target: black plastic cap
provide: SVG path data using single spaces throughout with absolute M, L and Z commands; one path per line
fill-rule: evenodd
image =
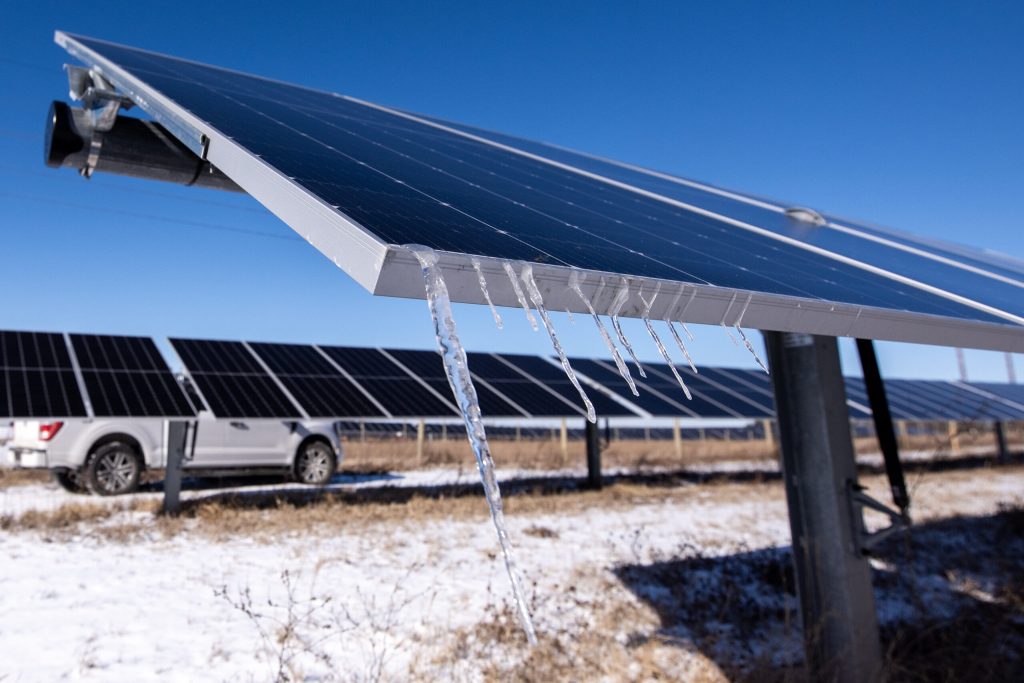
M 54 168 L 60 168 L 67 157 L 80 151 L 85 147 L 85 142 L 77 133 L 72 124 L 72 115 L 70 107 L 66 103 L 59 101 L 53 101 L 50 106 L 44 141 L 44 160 L 47 166 Z

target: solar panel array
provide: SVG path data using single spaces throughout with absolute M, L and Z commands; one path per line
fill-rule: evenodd
M 172 417 L 195 416 L 195 410 L 151 339 L 138 337 L 7 331 L 0 331 L 0 416 L 25 418 L 96 417 Z
M 442 364 L 435 351 L 425 351 L 174 338 L 170 340 L 201 400 L 213 415 L 222 418 L 321 419 L 458 418 Z M 195 410 L 153 341 L 145 337 L 0 331 L 0 416 L 15 418 L 108 417 L 178 417 L 195 415 Z M 633 373 L 640 396 L 634 397 L 610 360 L 575 358 L 570 360 L 600 417 L 655 417 L 765 419 L 774 417 L 771 379 L 762 371 L 731 368 L 679 368 L 693 398 L 688 401 L 666 364 L 644 363 L 647 379 Z M 537 356 L 472 352 L 467 357 L 485 416 L 499 418 L 583 417 L 584 413 L 578 394 L 554 359 Z M 1024 385 L 887 379 L 886 388 L 893 418 L 916 420 L 1024 420 Z M 850 418 L 867 420 L 871 414 L 862 379 L 846 378 Z
M 688 313 L 694 322 L 732 321 L 750 304 L 745 320 L 755 328 L 961 345 L 1024 351 L 1024 264 L 1014 259 L 891 232 L 626 164 L 323 92 L 89 38 L 57 33 L 58 43 L 103 73 L 185 143 L 206 157 L 374 293 L 423 297 L 422 286 L 411 273 L 419 267 L 401 246 L 415 242 L 444 252 L 449 276 L 473 278 L 467 257 L 481 257 L 492 276 L 491 295 L 499 305 L 514 305 L 513 294 L 497 260 L 524 260 L 549 282 L 567 282 L 571 266 L 591 275 L 582 286 L 593 295 L 603 274 L 619 274 L 632 280 L 623 316 L 640 315 L 639 289 L 664 286 L 654 311 L 658 317 L 679 314 L 685 301 L 673 294 L 700 294 Z M 550 307 L 584 311 L 584 305 L 567 287 L 547 287 Z M 740 410 L 710 385 L 704 397 L 718 411 Z M 449 288 L 455 300 L 483 302 L 478 289 L 470 285 Z M 596 304 L 603 314 L 620 284 L 617 278 Z M 663 378 L 651 378 L 651 389 L 663 387 Z

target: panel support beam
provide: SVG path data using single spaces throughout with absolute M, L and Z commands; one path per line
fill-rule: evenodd
M 883 668 L 870 566 L 862 551 L 861 539 L 866 536 L 860 507 L 853 499 L 859 490 L 844 386 L 836 338 L 787 333 L 765 332 L 776 404 L 783 474 L 789 510 L 796 581 L 801 607 L 807 666 L 811 680 L 836 681 L 841 683 L 878 680 Z
M 857 339 L 856 343 L 861 364 L 865 386 L 871 409 L 877 439 L 881 450 L 894 504 L 899 508 L 902 514 L 906 517 L 910 503 L 905 481 L 902 465 L 899 459 L 898 444 L 889 406 L 874 347 L 873 341 L 869 339 Z
M 603 480 L 601 470 L 601 455 L 600 432 L 596 423 L 593 423 L 588 420 L 584 420 L 587 464 L 588 475 L 587 476 L 587 487 L 593 489 L 601 489 L 603 485 Z

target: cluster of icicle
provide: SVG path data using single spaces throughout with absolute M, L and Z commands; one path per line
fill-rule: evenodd
M 468 366 L 466 355 L 457 335 L 448 293 L 433 249 L 418 245 L 407 245 L 420 263 L 439 350 L 444 361 L 447 376 L 465 423 L 505 562 L 518 614 L 530 644 L 536 644 L 535 633 L 504 522 L 501 498 L 476 392 Z M 503 261 L 502 266 L 532 329 L 537 332 L 539 327 L 530 305 L 535 309 L 568 378 L 579 394 L 590 422 L 596 422 L 595 409 L 574 371 L 560 342 L 529 263 Z M 599 300 L 609 283 L 603 275 L 591 300 L 581 288 L 587 274 L 574 268 L 570 273 L 569 286 L 590 314 L 620 373 L 634 395 L 639 396 L 631 371 L 592 302 Z M 629 355 L 641 377 L 646 378 L 647 374 L 622 328 L 619 316 L 630 295 L 630 286 L 627 278 L 621 278 L 607 313 L 618 341 Z M 662 287 L 658 282 L 648 300 L 641 288 L 638 294 L 643 305 L 642 320 L 655 345 L 688 399 L 692 399 L 691 393 L 649 317 Z M 737 299 L 738 293 L 732 297 L 720 324 L 735 344 L 739 344 L 730 327 L 737 332 L 744 345 L 764 371 L 769 372 L 740 326 L 752 299 L 750 294 L 731 327 L 725 322 Z M 697 374 L 698 370 L 671 316 L 676 309 L 686 289 L 682 287 L 668 308 L 664 322 L 693 373 Z M 480 259 L 473 258 L 471 262 L 484 298 L 499 329 L 503 328 L 503 321 L 491 299 Z M 676 317 L 686 337 L 692 342 L 695 337 L 682 319 L 698 291 L 694 287 Z M 570 310 L 566 309 L 571 322 L 575 324 Z

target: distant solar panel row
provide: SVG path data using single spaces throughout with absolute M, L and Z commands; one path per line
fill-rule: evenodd
M 10 417 L 94 417 L 194 416 L 195 412 L 151 338 L 93 335 L 0 331 L 0 414 Z
M 294 419 L 458 417 L 437 352 L 175 338 L 170 340 L 207 407 L 217 417 Z M 0 331 L 0 415 L 8 417 L 173 417 L 194 415 L 193 407 L 151 339 L 138 337 Z M 678 367 L 694 398 L 687 400 L 667 365 L 645 362 L 646 380 L 634 374 L 640 396 L 633 396 L 610 361 L 578 358 L 571 361 L 601 417 L 672 417 L 761 419 L 774 417 L 771 380 L 761 371 L 702 367 L 698 375 Z M 468 358 L 485 416 L 509 418 L 584 416 L 578 395 L 556 363 L 543 357 L 512 354 L 468 353 Z M 903 380 L 887 380 L 886 389 L 895 419 L 932 420 L 1024 420 L 1024 385 Z M 868 419 L 870 411 L 862 379 L 846 378 L 848 402 L 851 418 Z

